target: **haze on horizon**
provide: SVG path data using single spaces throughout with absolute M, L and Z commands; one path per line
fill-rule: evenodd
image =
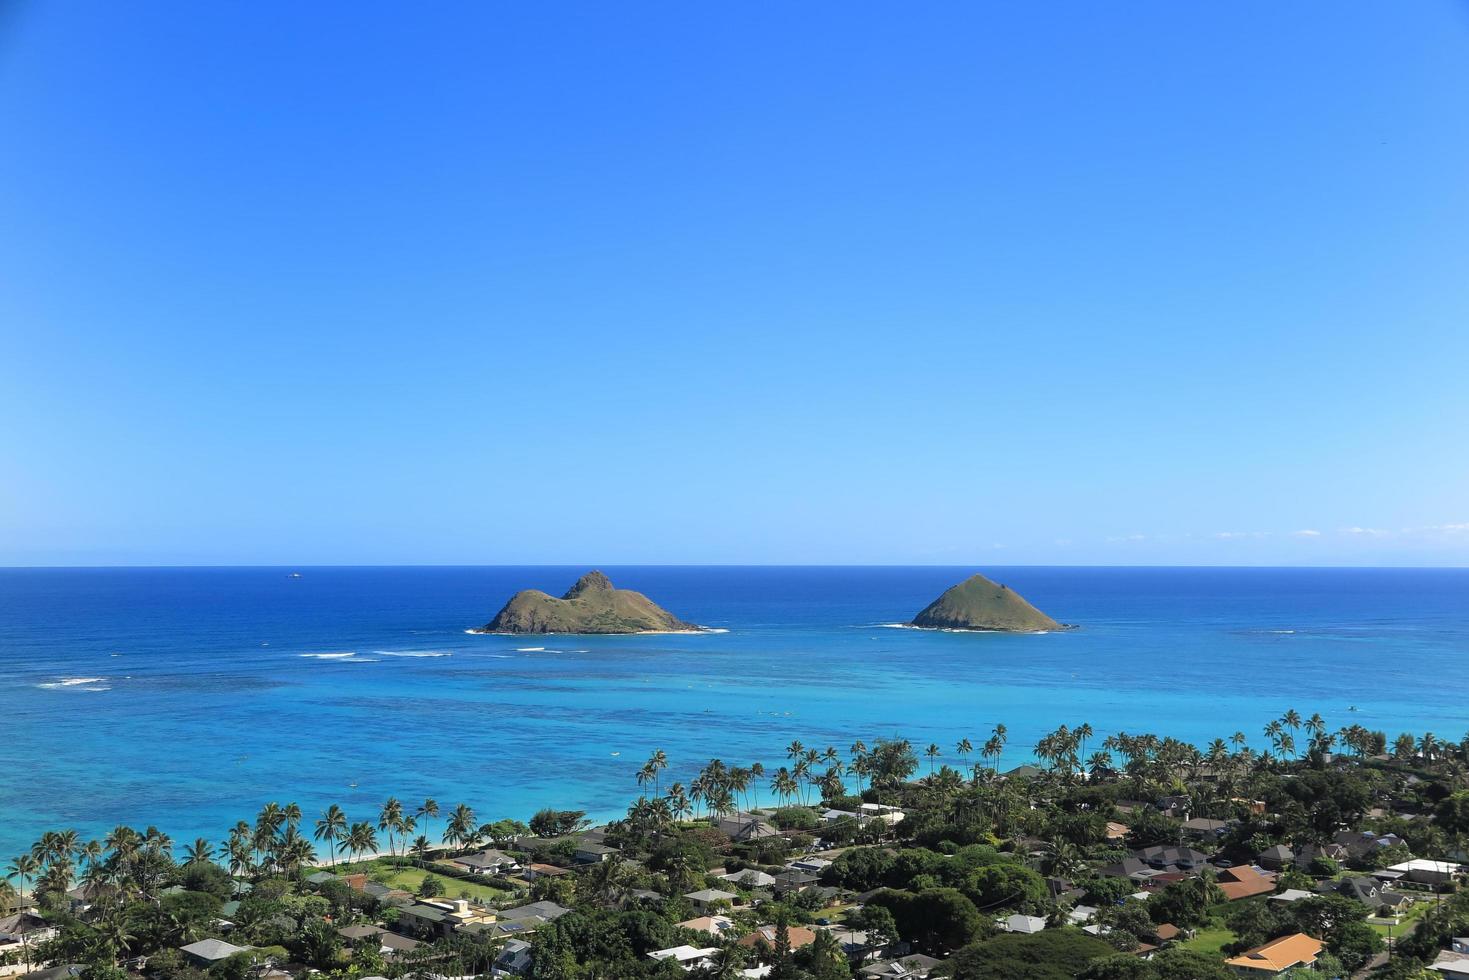
M 432 563 L 1469 564 L 1469 275 L 1469 7 L 1463 3 L 1277 2 L 1100 5 L 1076 1 L 967 7 L 486 4 L 61 4 L 19 3 L 0 22 L 0 565 Z

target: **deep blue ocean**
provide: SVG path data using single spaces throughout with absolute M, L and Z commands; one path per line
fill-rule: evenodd
M 1350 723 L 1461 738 L 1469 727 L 1469 570 L 1009 568 L 984 570 L 1078 630 L 1044 635 L 963 634 L 892 629 L 974 568 L 606 567 L 616 585 L 641 590 L 682 618 L 729 631 L 707 635 L 525 638 L 472 635 L 520 587 L 561 594 L 585 568 L 383 568 L 223 569 L 0 570 L 0 860 L 7 860 L 46 829 L 72 827 L 94 836 L 119 823 L 159 825 L 179 842 L 201 835 L 216 839 L 268 800 L 295 801 L 311 816 L 331 802 L 366 820 L 385 797 L 472 804 L 481 818 L 527 817 L 543 804 L 615 816 L 639 790 L 633 774 L 654 748 L 668 753 L 671 779 L 687 780 L 708 759 L 779 764 L 792 737 L 819 747 L 898 734 L 951 751 L 959 737 L 981 743 L 998 720 L 1011 731 L 1003 766 L 1024 762 L 1036 737 L 1060 724 L 1091 723 L 1095 742 L 1116 730 L 1174 735 L 1201 744 L 1241 729 L 1258 743 L 1263 725 L 1289 708 L 1322 714 L 1333 729 Z

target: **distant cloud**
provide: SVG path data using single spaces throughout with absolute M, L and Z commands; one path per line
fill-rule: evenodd
M 1266 531 L 1227 531 L 1223 532 L 1218 532 L 1213 535 L 1214 539 L 1225 540 L 1247 538 L 1262 538 L 1270 536 L 1270 532 Z
M 1321 536 L 1321 531 L 1314 529 L 1303 529 L 1292 532 L 1292 536 L 1306 538 L 1313 538 Z
M 1382 529 L 1351 526 L 1353 527 L 1342 528 L 1340 533 L 1358 536 L 1362 536 L 1381 537 L 1386 535 L 1390 532 Z
M 1000 543 L 994 543 L 991 545 L 992 549 L 1004 549 L 1008 547 L 1006 544 Z
M 1146 535 L 1137 533 L 1121 536 L 1107 536 L 1106 541 L 1111 543 L 1124 542 L 1133 542 L 1146 540 Z
M 1469 532 L 1469 521 L 1462 523 L 1454 523 L 1429 526 L 1423 530 L 1445 533 L 1462 533 Z

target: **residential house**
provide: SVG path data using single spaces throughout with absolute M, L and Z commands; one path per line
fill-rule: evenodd
M 901 822 L 905 817 L 904 812 L 896 806 L 874 803 L 862 803 L 858 809 L 859 820 L 864 823 L 873 819 L 881 819 L 891 826 Z
M 686 971 L 708 968 L 714 964 L 713 958 L 720 952 L 719 947 L 696 948 L 684 944 L 676 947 L 660 950 L 652 951 L 647 954 L 650 958 L 660 961 L 671 960 L 675 962 Z
M 720 915 L 707 916 L 707 915 L 683 921 L 676 924 L 678 927 L 704 933 L 716 937 L 723 937 L 732 933 L 736 928 L 733 920 L 726 916 Z
M 531 944 L 523 939 L 511 938 L 506 942 L 497 955 L 492 967 L 492 976 L 496 978 L 507 977 L 527 977 L 533 965 Z
M 525 880 L 532 882 L 541 878 L 559 877 L 571 873 L 568 869 L 553 865 L 541 863 L 532 863 L 524 869 L 522 876 Z
M 1452 949 L 1440 951 L 1430 969 L 1438 972 L 1447 980 L 1469 980 L 1469 954 Z
M 1191 801 L 1187 795 L 1170 795 L 1160 798 L 1155 804 L 1157 809 L 1168 816 L 1183 819 L 1188 819 Z
M 30 911 L 20 911 L 0 918 L 0 952 L 4 952 L 17 948 L 34 945 L 52 938 L 58 934 L 58 930 L 44 919 Z
M 1234 825 L 1234 821 L 1229 821 L 1200 817 L 1196 817 L 1183 821 L 1182 826 L 1182 832 L 1187 836 L 1201 840 L 1213 840 L 1222 836 Z
M 515 858 L 497 849 L 490 849 L 481 852 L 458 856 L 450 859 L 450 863 L 470 872 L 490 876 L 513 873 L 519 870 L 519 865 Z
M 1270 896 L 1270 900 L 1288 903 L 1292 903 L 1309 898 L 1317 897 L 1315 893 L 1310 891 L 1291 888 L 1274 895 Z
M 719 878 L 745 888 L 770 888 L 776 884 L 776 877 L 754 868 L 749 868 L 741 871 L 720 875 Z
M 1176 847 L 1159 845 L 1145 848 L 1133 852 L 1133 856 L 1139 859 L 1155 870 L 1185 872 L 1195 872 L 1201 870 L 1207 865 L 1209 856 L 1203 852 L 1191 847 Z
M 734 893 L 715 889 L 703 889 L 685 895 L 694 910 L 701 914 L 708 914 L 722 907 L 739 904 L 740 896 Z
M 585 865 L 600 863 L 620 854 L 620 849 L 596 842 L 586 842 L 577 846 L 573 854 L 573 859 L 576 863 Z
M 732 841 L 738 842 L 782 836 L 775 826 L 752 814 L 744 813 L 737 813 L 730 815 L 721 816 L 715 827 Z
M 789 861 L 786 866 L 793 870 L 819 875 L 834 862 L 827 859 L 816 857 L 807 857 Z
M 1296 856 L 1292 848 L 1284 844 L 1277 844 L 1258 853 L 1256 860 L 1264 868 L 1275 871 L 1280 871 L 1294 864 Z
M 1014 914 L 997 921 L 1003 931 L 1011 933 L 1031 934 L 1040 932 L 1046 928 L 1046 920 L 1041 917 L 1018 914 Z
M 1275 876 L 1263 874 L 1248 865 L 1225 869 L 1219 872 L 1217 880 L 1218 886 L 1228 900 L 1235 901 L 1269 893 L 1275 890 Z
M 1096 907 L 1084 905 L 1076 905 L 1066 912 L 1067 923 L 1076 926 L 1083 926 L 1091 923 L 1100 910 Z
M 819 878 L 815 875 L 804 872 L 792 870 L 787 870 L 773 877 L 772 888 L 779 895 L 798 894 L 815 885 L 819 884 Z
M 1410 881 L 1437 887 L 1446 884 L 1463 871 L 1463 866 L 1452 862 L 1416 858 L 1390 867 L 1386 870 L 1398 873 Z
M 543 900 L 499 912 L 499 918 L 506 921 L 539 920 L 545 922 L 554 921 L 572 910 L 551 901 Z
M 920 980 L 929 976 L 933 969 L 942 964 L 943 961 L 921 954 L 914 954 L 898 959 L 885 960 L 872 963 L 858 970 L 858 976 L 864 980 Z
M 205 967 L 212 966 L 236 954 L 249 951 L 252 947 L 242 947 L 217 939 L 209 938 L 181 947 L 179 951 L 196 964 Z
M 764 948 L 775 949 L 778 926 L 770 924 L 761 925 L 738 941 L 739 945 L 747 949 L 758 950 Z M 787 926 L 788 941 L 792 950 L 803 948 L 815 941 L 816 935 L 812 929 L 796 925 Z
M 1304 934 L 1298 933 L 1278 938 L 1227 960 L 1226 964 L 1243 977 L 1274 977 L 1299 967 L 1310 967 L 1315 963 L 1323 948 L 1321 941 Z

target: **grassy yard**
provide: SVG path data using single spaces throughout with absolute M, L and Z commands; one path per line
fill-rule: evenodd
M 1195 936 L 1181 944 L 1184 948 L 1212 956 L 1221 956 L 1223 947 L 1227 944 L 1234 942 L 1236 938 L 1232 931 L 1220 924 L 1210 923 L 1199 928 Z
M 421 884 L 431 872 L 415 867 L 396 867 L 385 862 L 365 861 L 350 865 L 338 865 L 338 873 L 363 872 L 372 880 L 417 894 Z M 512 897 L 516 894 L 513 888 L 502 889 L 457 879 L 444 874 L 435 874 L 444 887 L 444 897 L 457 898 L 466 894 L 473 899 L 497 901 Z
M 1409 932 L 1413 923 L 1435 904 L 1431 899 L 1414 903 L 1395 924 L 1391 926 L 1391 935 L 1397 938 L 1401 938 Z M 1384 937 L 1389 936 L 1389 926 L 1368 920 L 1374 930 Z

